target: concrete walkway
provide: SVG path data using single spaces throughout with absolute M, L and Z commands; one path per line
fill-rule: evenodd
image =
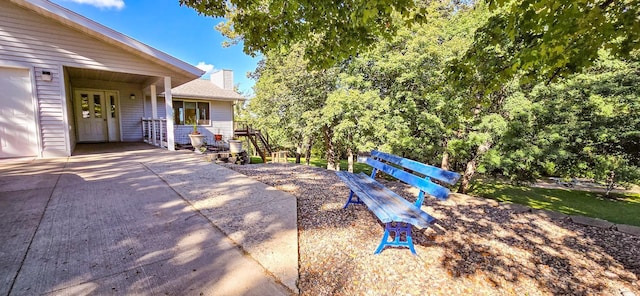
M 286 295 L 298 293 L 296 282 L 298 274 L 296 199 L 291 196 L 217 165 L 204 162 L 192 153 L 169 152 L 141 144 L 110 144 L 106 145 L 79 145 L 75 156 L 65 159 L 22 161 L 0 160 L 0 241 L 0 295 L 83 295 L 87 294 L 196 295 Z

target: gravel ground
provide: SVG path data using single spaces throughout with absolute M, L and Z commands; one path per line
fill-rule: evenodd
M 414 241 L 418 255 L 413 257 L 407 249 L 386 248 L 380 255 L 372 255 L 383 234 L 383 225 L 362 205 L 351 205 L 346 209 L 341 209 L 350 191 L 332 172 L 319 168 L 288 164 L 240 165 L 225 164 L 225 166 L 296 196 L 298 200 L 299 258 L 299 286 L 302 295 L 622 295 L 640 295 L 640 238 L 619 232 L 578 225 L 568 221 L 552 220 L 536 213 L 515 214 L 490 200 L 454 194 L 444 203 L 431 198 L 425 200 L 424 210 L 440 220 L 435 227 L 424 230 L 414 229 Z M 382 180 L 386 186 L 410 200 L 414 200 L 418 192 L 403 183 Z

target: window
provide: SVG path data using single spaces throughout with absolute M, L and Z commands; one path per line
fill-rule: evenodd
M 110 103 L 111 107 L 110 111 L 111 115 L 111 118 L 116 118 L 116 108 L 115 97 L 114 95 L 110 95 L 109 97 L 110 99 Z
M 181 101 L 175 100 L 173 102 L 174 120 L 175 124 L 180 125 L 192 125 L 195 121 L 199 125 L 210 125 L 209 103 L 207 102 Z
M 209 103 L 207 102 L 198 102 L 197 104 L 198 124 L 201 125 L 209 125 L 210 123 L 209 110 Z
M 95 95 L 93 96 L 94 102 L 94 118 L 102 118 L 102 113 L 101 96 L 99 95 Z
M 88 94 L 81 94 L 81 104 L 82 114 L 82 118 L 90 118 L 89 103 L 89 101 Z

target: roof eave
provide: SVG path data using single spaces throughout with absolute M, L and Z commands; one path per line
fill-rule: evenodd
M 175 70 L 185 76 L 190 76 L 194 79 L 202 76 L 205 72 L 194 66 L 152 47 L 114 30 L 91 20 L 56 4 L 45 0 L 9 0 L 16 4 L 29 9 L 39 14 L 81 31 L 91 36 L 99 39 L 137 55 L 160 64 L 164 64 Z
M 228 101 L 244 101 L 247 99 L 243 97 L 236 97 L 232 98 L 228 97 L 203 96 L 184 95 L 178 94 L 172 94 L 172 99 L 184 99 L 207 100 Z M 164 93 L 162 93 L 157 96 L 161 97 L 165 97 Z

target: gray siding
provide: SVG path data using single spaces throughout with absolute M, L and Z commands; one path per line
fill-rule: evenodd
M 142 91 L 137 91 L 132 90 L 120 93 L 120 98 L 121 134 L 124 142 L 142 142 L 142 126 L 143 108 Z M 136 93 L 136 99 L 132 100 L 128 97 L 132 93 Z

